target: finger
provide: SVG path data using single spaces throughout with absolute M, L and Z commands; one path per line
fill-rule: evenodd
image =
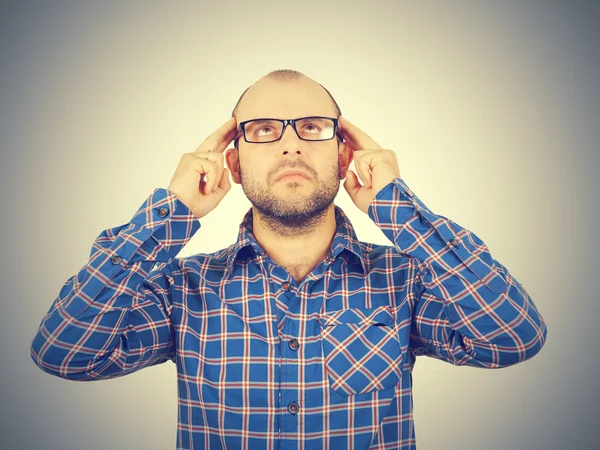
M 229 171 L 226 167 L 223 171 L 220 181 L 215 192 L 219 199 L 223 198 L 231 188 L 231 184 L 229 178 Z
M 234 121 L 234 128 L 230 129 L 223 139 L 218 142 L 213 152 L 223 153 L 225 149 L 229 146 L 238 135 L 241 131 L 237 129 L 237 126 Z
M 354 141 L 354 139 L 340 127 L 340 131 L 344 140 L 344 141 L 353 152 L 360 152 L 362 149 L 358 143 Z
M 212 148 L 211 151 L 222 152 L 232 140 L 233 140 L 237 133 L 237 119 L 233 116 L 226 122 L 208 138 L 211 144 L 214 144 L 214 151 Z
M 209 192 L 213 192 L 217 189 L 218 181 L 221 177 L 224 166 L 224 160 L 223 155 L 219 153 L 209 152 L 200 152 L 193 154 L 194 158 L 200 161 L 209 161 L 215 164 L 216 168 L 212 174 L 208 177 L 208 173 L 204 173 L 201 180 L 207 189 L 210 188 Z
M 231 143 L 237 134 L 237 125 L 235 116 L 233 116 L 219 128 L 209 136 L 205 140 L 197 149 L 195 152 L 217 152 L 222 153 L 227 146 Z
M 222 153 L 208 152 L 201 152 L 196 155 L 201 159 L 205 159 L 213 162 L 217 165 L 217 169 L 212 177 L 214 182 L 211 184 L 212 188 L 210 192 L 215 192 L 218 186 L 218 182 L 221 178 L 222 173 L 224 168 L 224 157 Z
M 344 184 L 345 189 L 348 193 L 351 199 L 353 200 L 360 190 L 362 186 L 361 185 L 356 174 L 352 171 L 348 169 L 346 176 Z
M 205 184 L 203 193 L 207 195 L 214 192 L 220 180 L 220 175 L 217 164 L 210 161 L 210 166 L 211 166 L 209 171 L 204 174 L 203 180 Z
M 339 122 L 341 131 L 344 138 L 356 144 L 358 149 L 382 149 L 379 145 L 364 132 L 359 128 L 340 115 L 339 118 Z
M 371 189 L 371 176 L 369 162 L 364 156 L 360 156 L 354 160 L 356 170 L 361 180 L 367 189 Z
M 217 180 L 218 164 L 208 159 L 204 159 L 199 157 L 195 157 L 191 162 L 191 165 L 194 170 L 200 174 L 200 183 L 201 193 L 204 195 L 211 193 L 214 187 Z

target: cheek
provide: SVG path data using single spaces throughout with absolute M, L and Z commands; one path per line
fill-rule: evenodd
M 320 162 L 320 167 L 322 167 L 325 171 L 329 173 L 332 172 L 338 172 L 338 169 L 340 165 L 339 157 L 338 153 L 327 158 Z
M 260 161 L 255 159 L 251 159 L 247 160 L 241 159 L 240 162 L 240 172 L 245 179 L 261 180 L 264 179 L 267 175 L 266 165 L 264 161 Z

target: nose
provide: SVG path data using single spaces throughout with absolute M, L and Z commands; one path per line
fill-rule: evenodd
M 281 147 L 281 151 L 284 156 L 290 153 L 296 153 L 297 155 L 301 155 L 301 151 L 302 141 L 298 136 L 293 128 L 292 124 L 288 124 L 283 132 L 283 134 L 279 142 Z

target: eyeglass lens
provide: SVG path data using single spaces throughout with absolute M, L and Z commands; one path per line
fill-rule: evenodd
M 283 128 L 283 123 L 277 120 L 263 119 L 247 122 L 244 127 L 247 141 L 258 143 L 274 141 L 280 139 Z M 334 134 L 334 120 L 323 118 L 303 118 L 295 122 L 298 134 L 301 139 L 310 140 L 325 140 L 332 139 Z

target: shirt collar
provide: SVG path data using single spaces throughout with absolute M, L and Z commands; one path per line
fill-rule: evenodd
M 336 231 L 330 249 L 330 262 L 333 262 L 344 250 L 350 259 L 360 264 L 364 274 L 366 271 L 364 260 L 364 253 L 351 222 L 339 206 L 334 205 L 335 218 L 336 222 Z M 255 238 L 252 229 L 253 216 L 251 207 L 244 217 L 239 227 L 238 237 L 236 242 L 230 249 L 227 259 L 227 270 L 231 271 L 236 260 L 249 255 L 254 258 L 257 255 L 265 256 L 265 253 Z

